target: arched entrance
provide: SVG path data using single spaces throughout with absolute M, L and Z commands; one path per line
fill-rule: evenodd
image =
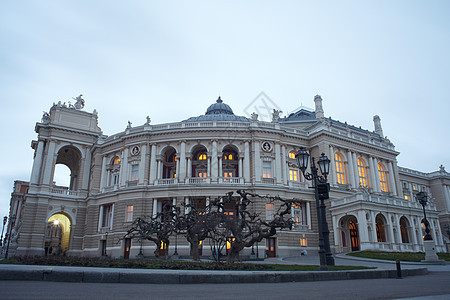
M 340 237 L 341 239 L 341 246 L 343 252 L 356 251 L 360 250 L 360 243 L 359 236 L 358 223 L 356 217 L 352 215 L 348 215 L 343 217 L 342 217 L 339 223 L 341 231 Z
M 71 220 L 66 215 L 61 213 L 58 213 L 53 215 L 48 219 L 47 224 L 44 247 L 45 251 L 45 255 L 64 255 L 68 252 L 69 247 L 71 228 Z
M 78 149 L 72 146 L 65 146 L 58 151 L 56 162 L 56 165 L 61 164 L 66 166 L 70 171 L 70 177 L 68 189 L 71 190 L 78 190 L 79 186 L 78 182 L 80 169 L 80 163 L 82 155 Z M 55 174 L 53 174 L 54 178 L 55 181 Z

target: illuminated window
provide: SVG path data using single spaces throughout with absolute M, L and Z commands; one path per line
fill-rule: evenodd
M 113 160 L 113 165 L 119 165 L 120 163 L 120 158 L 119 157 L 115 157 Z
M 197 176 L 198 177 L 202 177 L 203 178 L 207 177 L 207 173 L 206 172 L 198 171 Z
M 300 246 L 305 247 L 307 246 L 307 239 L 305 238 L 300 238 Z
M 289 172 L 289 180 L 292 181 L 298 181 L 298 171 L 296 170 L 290 169 Z
M 270 203 L 267 203 L 266 206 L 266 221 L 271 221 L 273 220 L 274 212 L 274 204 Z
M 335 153 L 335 157 L 336 175 L 337 183 L 342 184 L 346 184 L 345 179 L 344 165 L 343 161 L 344 162 L 342 154 L 341 154 L 337 152 Z
M 289 158 L 292 159 L 296 159 L 295 154 L 296 156 L 296 152 L 294 151 L 290 151 L 289 154 Z
M 133 220 L 133 207 L 134 206 L 131 205 L 127 206 L 126 218 L 126 222 L 132 222 Z
M 404 199 L 407 200 L 411 199 L 410 198 L 409 195 L 404 195 Z
M 413 184 L 412 187 L 414 191 L 417 191 L 418 189 L 417 185 L 415 184 Z
M 381 191 L 386 192 L 388 192 L 387 177 L 387 172 L 383 164 L 379 162 L 378 167 L 379 179 L 380 183 L 380 187 Z
M 166 250 L 167 246 L 167 244 L 165 242 L 161 241 L 160 248 L 160 250 Z
M 231 172 L 223 172 L 223 177 L 233 177 L 233 173 Z
M 207 155 L 203 153 L 201 154 L 199 154 L 198 159 L 199 160 L 206 160 L 207 159 Z
M 292 217 L 295 224 L 296 225 L 306 225 L 306 208 L 305 203 L 293 203 L 292 206 Z
M 359 182 L 361 186 L 366 187 L 368 186 L 366 167 L 366 164 L 363 158 L 362 159 L 361 157 L 357 159 L 358 170 L 359 176 Z
M 232 244 L 235 240 L 235 238 L 233 237 L 228 237 L 227 240 L 226 245 L 226 249 L 229 250 L 231 248 Z
M 224 154 L 224 159 L 227 160 L 233 160 L 233 154 Z
M 263 178 L 272 178 L 271 172 L 272 170 L 272 165 L 271 161 L 263 161 Z

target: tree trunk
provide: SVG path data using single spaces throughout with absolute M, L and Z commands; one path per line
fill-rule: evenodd
M 191 255 L 193 260 L 196 261 L 200 261 L 199 253 L 198 248 L 198 241 L 196 242 L 191 243 Z
M 227 258 L 227 263 L 234 263 L 239 256 L 239 251 L 233 250 L 233 248 L 231 248 L 228 253 Z

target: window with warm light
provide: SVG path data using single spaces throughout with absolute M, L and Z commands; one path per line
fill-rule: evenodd
M 200 171 L 197 173 L 197 177 L 202 177 L 203 178 L 207 177 L 207 173 L 205 172 Z
M 378 166 L 378 172 L 379 176 L 380 186 L 381 191 L 386 192 L 388 192 L 387 177 L 386 170 L 383 164 L 381 163 L 379 163 Z
M 359 182 L 362 187 L 367 187 L 368 185 L 367 175 L 366 168 L 366 164 L 364 159 L 360 157 L 360 158 L 357 159 L 357 164 L 358 168 Z
M 206 160 L 207 159 L 207 155 L 204 153 L 200 154 L 199 153 L 198 160 Z
M 293 203 L 292 206 L 292 217 L 295 225 L 306 225 L 306 214 L 305 203 Z
M 272 178 L 272 163 L 269 161 L 263 161 L 263 178 Z
M 119 157 L 115 157 L 113 160 L 113 165 L 119 165 L 120 163 L 120 158 Z
M 295 160 L 296 159 L 295 154 L 296 156 L 296 152 L 294 151 L 290 151 L 289 153 L 289 157 L 290 159 L 294 159 Z
M 409 195 L 404 195 L 404 199 L 407 200 L 411 199 L 410 198 Z
M 132 222 L 133 220 L 133 205 L 129 205 L 128 207 L 127 205 L 126 218 L 126 222 Z
M 305 238 L 300 238 L 300 246 L 305 247 L 307 246 L 307 239 Z
M 271 221 L 273 220 L 274 212 L 274 204 L 270 203 L 267 203 L 266 206 L 266 221 Z
M 289 172 L 289 180 L 292 181 L 298 181 L 298 171 L 293 169 L 290 169 Z
M 233 154 L 224 154 L 224 159 L 227 160 L 233 160 Z
M 342 184 L 346 184 L 345 177 L 344 164 L 343 155 L 337 152 L 335 154 L 335 161 L 336 173 L 336 177 L 337 183 Z

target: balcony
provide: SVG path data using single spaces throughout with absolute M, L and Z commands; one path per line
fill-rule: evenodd
M 187 178 L 186 181 L 187 184 L 210 184 L 211 182 L 211 178 L 209 177 L 190 177 L 192 178 Z
M 244 178 L 240 177 L 219 177 L 219 183 L 224 184 L 244 184 Z
M 165 179 L 158 179 L 155 181 L 155 185 L 171 185 L 179 183 L 177 182 L 179 181 L 175 178 L 167 178 Z
M 276 182 L 275 178 L 261 178 L 261 182 L 264 184 L 268 184 L 272 185 L 276 184 Z
M 305 182 L 292 181 L 288 181 L 288 185 L 290 188 L 297 189 L 304 189 L 308 188 L 308 184 Z
M 78 198 L 87 196 L 87 192 L 83 191 L 80 191 L 70 190 L 66 187 L 52 187 L 50 190 L 51 194 L 52 194 L 69 198 Z

